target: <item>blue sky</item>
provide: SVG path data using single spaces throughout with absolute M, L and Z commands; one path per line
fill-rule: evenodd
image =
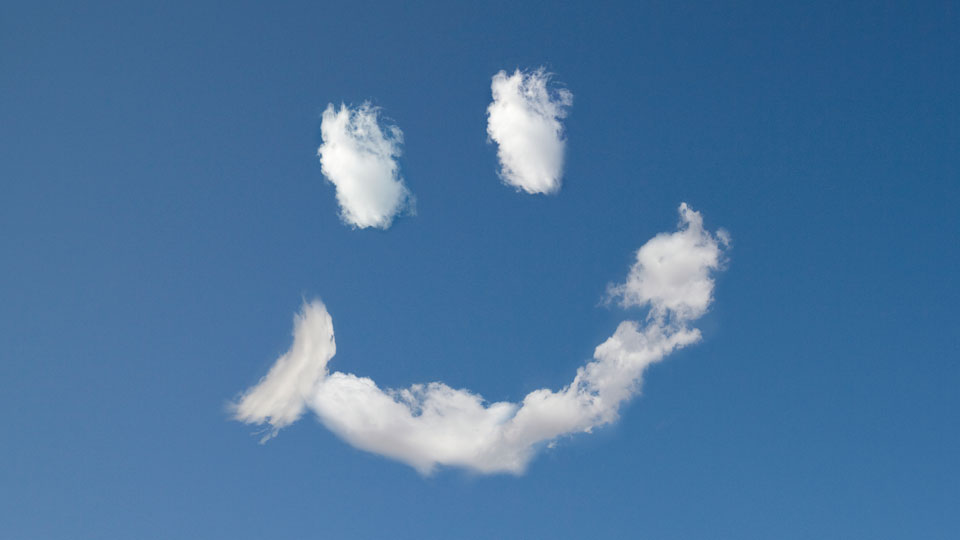
M 955 508 L 960 492 L 958 291 L 960 174 L 960 9 L 955 3 L 728 5 L 503 3 L 386 5 L 374 3 L 85 5 L 10 2 L 0 8 L 0 377 L 6 425 L 0 441 L 0 536 L 7 538 L 586 538 L 953 538 L 960 526 Z M 643 319 L 644 310 L 603 304 L 608 284 L 623 282 L 638 248 L 658 233 L 675 231 L 681 201 L 700 212 L 709 231 L 725 228 L 733 238 L 707 314 L 695 322 L 703 338 L 645 371 L 642 394 L 621 408 L 619 421 L 543 449 L 520 476 L 443 468 L 426 477 L 402 463 L 354 448 L 308 415 L 261 446 L 256 428 L 232 420 L 227 404 L 253 385 L 291 345 L 292 318 L 306 299 L 322 298 L 336 325 L 337 354 L 330 368 L 373 378 L 384 389 L 436 381 L 482 394 L 489 402 L 517 401 L 538 388 L 560 389 L 625 319 Z M 416 216 L 399 216 L 388 230 L 354 229 L 341 222 L 334 189 L 320 170 L 321 116 L 328 103 L 359 105 L 366 100 L 404 132 L 399 168 L 416 201 Z M 494 73 L 541 66 L 572 92 L 562 189 L 549 196 L 518 192 L 498 179 L 497 145 L 488 141 L 486 116 Z

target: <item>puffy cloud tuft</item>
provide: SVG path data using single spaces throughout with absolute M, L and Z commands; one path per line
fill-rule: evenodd
M 565 140 L 564 129 L 561 121 L 566 115 L 566 110 L 572 104 L 573 94 L 565 89 L 549 90 L 548 85 L 550 76 L 541 68 L 532 72 L 515 71 L 513 75 L 508 75 L 503 70 L 493 76 L 491 87 L 493 100 L 488 109 L 487 135 L 498 145 L 499 173 L 505 183 L 530 193 L 555 193 L 560 189 L 564 162 Z
M 610 287 L 609 291 L 611 298 L 619 299 L 623 307 L 651 306 L 653 315 L 660 316 L 672 315 L 688 319 L 702 316 L 711 301 L 714 284 L 712 273 L 721 267 L 723 260 L 723 250 L 730 242 L 728 234 L 722 229 L 715 234 L 704 230 L 702 216 L 684 203 L 680 207 L 680 230 L 674 233 L 661 233 L 649 241 L 637 251 L 636 260 L 625 283 Z
M 259 383 L 242 395 L 235 408 L 237 420 L 255 424 L 269 424 L 274 432 L 299 418 L 305 408 L 310 408 L 324 425 L 353 446 L 406 463 L 426 475 L 439 466 L 463 467 L 480 473 L 522 473 L 538 450 L 565 436 L 588 432 L 616 420 L 621 406 L 639 392 L 645 369 L 673 352 L 700 340 L 700 332 L 687 324 L 704 313 L 711 300 L 714 282 L 710 274 L 719 269 L 726 233 L 712 234 L 703 230 L 701 216 L 683 204 L 680 208 L 681 222 L 679 231 L 657 235 L 643 246 L 625 284 L 615 288 L 625 306 L 650 306 L 650 315 L 643 322 L 623 321 L 611 337 L 595 348 L 592 361 L 579 368 L 572 382 L 559 390 L 541 389 L 529 393 L 520 403 L 487 403 L 480 395 L 464 389 L 455 389 L 440 382 L 414 385 L 405 389 L 382 389 L 371 379 L 341 372 L 328 373 L 327 366 L 335 351 L 331 319 L 321 302 L 308 303 L 295 321 L 294 343 Z
M 365 103 L 355 109 L 342 104 L 338 110 L 331 103 L 322 114 L 321 131 L 322 143 L 318 150 L 323 174 L 335 187 L 343 221 L 358 228 L 374 227 L 384 229 L 389 228 L 395 216 L 404 211 L 413 211 L 414 201 L 400 174 L 397 159 L 401 153 L 400 147 L 403 141 L 402 131 L 396 126 L 380 124 L 379 109 Z

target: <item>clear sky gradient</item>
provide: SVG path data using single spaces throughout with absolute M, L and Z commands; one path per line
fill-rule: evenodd
M 629 3 L 167 3 L 143 4 L 4 2 L 0 8 L 0 442 L 0 539 L 305 538 L 646 538 L 657 539 L 956 538 L 960 529 L 960 331 L 960 238 L 960 6 L 955 2 Z M 561 388 L 621 320 L 644 314 L 602 303 L 608 284 L 623 281 L 636 249 L 656 233 L 673 230 L 683 201 L 702 213 L 707 229 L 726 228 L 734 239 L 709 312 L 698 324 L 705 338 L 648 370 L 642 395 L 623 409 L 620 422 L 545 449 L 523 476 L 482 476 L 445 468 L 425 478 L 410 467 L 355 449 L 307 417 L 262 446 L 253 427 L 231 420 L 225 405 L 258 380 L 290 345 L 292 318 L 305 299 L 322 298 L 335 321 L 338 352 L 331 366 L 394 387 L 438 380 L 497 401 L 516 401 L 537 387 Z M 400 168 L 418 208 L 386 231 L 345 227 L 319 162 L 320 116 L 328 103 L 360 104 L 367 99 L 405 133 Z M 496 147 L 487 140 L 485 115 L 494 73 L 541 66 L 572 92 L 563 188 L 552 196 L 521 194 L 498 179 Z

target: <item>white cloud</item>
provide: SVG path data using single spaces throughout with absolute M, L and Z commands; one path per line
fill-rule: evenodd
M 365 103 L 353 109 L 342 104 L 338 110 L 330 103 L 322 115 L 321 129 L 322 143 L 318 150 L 323 173 L 336 189 L 336 197 L 341 209 L 341 217 L 346 223 L 361 228 L 374 227 L 384 229 L 389 228 L 395 216 L 404 211 L 413 209 L 413 199 L 400 174 L 397 159 L 401 155 L 400 147 L 403 141 L 402 131 L 395 125 L 380 125 L 378 108 Z
M 247 390 L 232 407 L 236 419 L 249 423 L 270 425 L 273 431 L 263 439 L 269 439 L 280 429 L 298 420 L 302 414 L 317 385 L 326 375 L 326 364 L 335 355 L 336 349 L 333 332 L 332 319 L 321 302 L 315 301 L 303 306 L 302 312 L 295 317 L 293 346 L 277 360 L 267 374 L 253 387 Z
M 493 76 L 491 87 L 493 100 L 488 109 L 488 137 L 497 143 L 501 178 L 508 184 L 530 193 L 554 193 L 560 189 L 564 162 L 565 136 L 561 121 L 566 115 L 566 109 L 572 104 L 573 94 L 566 89 L 548 90 L 549 75 L 541 68 L 532 72 L 515 71 L 513 75 L 508 75 L 503 70 Z
M 296 319 L 293 346 L 277 362 L 262 381 L 242 395 L 235 407 L 236 418 L 249 423 L 268 424 L 275 430 L 294 422 L 308 406 L 325 426 L 355 447 L 404 462 L 426 475 L 439 466 L 463 467 L 481 473 L 522 473 L 538 450 L 562 437 L 591 430 L 617 420 L 619 407 L 639 392 L 644 370 L 675 350 L 699 341 L 701 333 L 687 324 L 704 313 L 712 297 L 712 272 L 718 270 L 726 233 L 714 235 L 703 230 L 701 216 L 684 205 L 680 206 L 681 228 L 676 232 L 657 235 L 643 246 L 625 284 L 615 288 L 626 306 L 650 305 L 650 314 L 643 322 L 623 321 L 609 339 L 596 347 L 592 361 L 579 368 L 572 382 L 558 391 L 541 389 L 531 392 L 519 403 L 486 403 L 480 395 L 437 382 L 396 390 L 379 388 L 372 379 L 326 369 L 335 351 L 333 328 L 329 314 L 320 302 L 308 303 Z
M 722 229 L 714 235 L 704 229 L 701 215 L 682 203 L 679 209 L 680 217 L 680 231 L 671 234 L 661 233 L 649 241 L 637 251 L 635 264 L 631 268 L 626 282 L 609 288 L 610 298 L 619 298 L 623 307 L 641 307 L 649 305 L 655 315 L 664 315 L 670 312 L 686 318 L 696 318 L 703 314 L 711 301 L 714 284 L 711 272 L 720 268 L 724 248 L 729 244 L 729 235 Z

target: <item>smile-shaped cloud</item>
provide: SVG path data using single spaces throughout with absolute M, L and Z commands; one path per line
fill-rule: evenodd
M 699 341 L 700 331 L 687 325 L 705 313 L 712 299 L 714 271 L 720 269 L 729 239 L 724 230 L 714 234 L 704 230 L 701 215 L 681 203 L 679 231 L 657 235 L 642 246 L 625 282 L 610 288 L 611 297 L 625 307 L 649 307 L 645 321 L 622 321 L 612 336 L 594 350 L 594 360 L 579 368 L 572 382 L 558 391 L 539 389 L 528 394 L 520 403 L 486 403 L 480 395 L 439 382 L 414 385 L 405 389 L 381 389 L 369 378 L 327 370 L 336 350 L 331 316 L 320 301 L 308 302 L 295 318 L 293 346 L 278 360 L 258 384 L 247 390 L 233 406 L 235 418 L 246 423 L 270 425 L 270 437 L 299 418 L 309 408 L 327 428 L 355 447 L 404 462 L 426 475 L 439 466 L 463 467 L 481 473 L 522 473 L 538 450 L 563 436 L 587 431 L 616 420 L 619 408 L 639 391 L 644 370 L 673 351 Z

